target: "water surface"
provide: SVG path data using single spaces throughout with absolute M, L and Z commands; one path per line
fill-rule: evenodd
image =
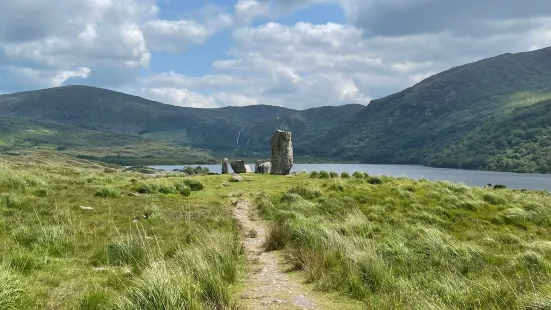
M 303 171 L 307 172 L 324 170 L 329 171 L 334 171 L 340 173 L 345 172 L 352 173 L 356 171 L 365 172 L 371 175 L 378 176 L 384 175 L 397 177 L 404 176 L 415 179 L 426 179 L 436 181 L 442 180 L 462 183 L 473 186 L 483 186 L 488 183 L 497 184 L 506 184 L 509 188 L 522 189 L 537 189 L 551 191 L 551 174 L 528 174 L 501 172 L 480 171 L 455 169 L 433 168 L 421 166 L 409 165 L 382 165 L 360 164 L 294 164 L 292 171 Z M 158 169 L 169 170 L 180 169 L 185 166 L 150 166 Z M 221 165 L 201 165 L 207 167 L 213 172 L 221 173 Z M 254 169 L 254 163 L 249 165 Z

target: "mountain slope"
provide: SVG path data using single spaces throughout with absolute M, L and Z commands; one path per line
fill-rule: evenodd
M 551 98 L 551 48 L 516 54 L 507 54 L 454 68 L 428 78 L 412 87 L 390 96 L 373 101 L 353 119 L 330 130 L 328 134 L 313 141 L 311 145 L 315 155 L 371 163 L 423 164 L 444 167 L 502 170 L 516 170 L 509 165 L 491 164 L 492 160 L 475 161 L 472 157 L 480 157 L 473 147 L 476 141 L 484 141 L 484 137 L 492 133 L 497 125 L 507 123 L 512 130 L 501 134 L 508 135 L 523 126 L 523 130 L 535 129 L 535 123 L 522 121 L 517 117 L 520 107 L 534 105 L 539 101 Z M 537 155 L 530 159 L 531 164 L 523 165 L 522 171 L 537 172 L 551 172 L 546 165 L 535 163 L 541 160 Z M 539 120 L 537 127 L 545 131 L 551 124 L 551 118 Z M 496 154 L 491 154 L 492 158 L 498 158 L 506 155 L 509 149 L 505 147 L 495 149 Z M 462 144 L 463 148 L 455 147 Z M 524 141 L 528 140 L 516 137 Z
M 340 107 L 327 107 L 298 111 L 286 108 L 263 105 L 244 107 L 232 107 L 213 109 L 184 108 L 165 104 L 113 91 L 84 86 L 67 86 L 0 96 L 0 115 L 56 122 L 91 130 L 137 136 L 153 140 L 185 146 L 190 145 L 198 148 L 207 149 L 224 156 L 230 156 L 236 153 L 240 155 L 263 156 L 269 154 L 270 148 L 269 139 L 275 129 L 288 129 L 293 131 L 295 144 L 298 148 L 314 137 L 325 134 L 331 127 L 353 116 L 366 107 L 359 105 L 348 105 Z
M 114 163 L 130 165 L 141 164 L 152 164 L 156 163 L 165 164 L 182 164 L 211 163 L 216 162 L 207 152 L 189 147 L 185 147 L 174 144 L 161 142 L 151 139 L 145 139 L 138 136 L 121 134 L 95 130 L 90 130 L 54 122 L 26 119 L 14 117 L 0 116 L 0 149 L 7 151 L 15 151 L 24 149 L 55 150 L 80 157 L 91 158 Z

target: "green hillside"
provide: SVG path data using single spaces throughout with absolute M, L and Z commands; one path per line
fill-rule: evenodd
M 94 159 L 115 163 L 131 165 L 140 164 L 181 164 L 214 163 L 214 160 L 210 154 L 204 151 L 171 143 L 142 138 L 137 136 L 85 129 L 53 122 L 33 120 L 14 117 L 1 116 L 0 121 L 0 148 L 8 153 L 23 152 L 27 150 L 56 150 L 79 157 Z
M 420 164 L 444 167 L 532 172 L 551 172 L 546 151 L 548 134 L 551 123 L 551 119 L 538 114 L 548 105 L 539 101 L 551 98 L 551 48 L 525 53 L 507 54 L 451 69 L 431 77 L 404 91 L 371 102 L 365 109 L 349 122 L 338 125 L 325 136 L 317 139 L 311 145 L 314 155 L 318 156 L 373 163 Z
M 336 124 L 350 118 L 365 107 L 360 105 L 347 105 L 339 107 L 324 107 L 300 111 L 279 107 L 263 105 L 244 107 L 232 107 L 213 109 L 186 108 L 169 105 L 113 91 L 84 86 L 67 86 L 62 87 L 0 96 L 0 115 L 51 121 L 97 131 L 139 136 L 145 138 L 185 146 L 190 146 L 210 150 L 222 156 L 230 156 L 234 154 L 247 155 L 266 155 L 270 152 L 269 139 L 274 130 L 283 128 L 293 130 L 295 143 L 298 147 L 313 137 L 323 135 Z

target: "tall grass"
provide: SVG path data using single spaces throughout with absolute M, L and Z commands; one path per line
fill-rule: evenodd
M 241 248 L 230 212 L 220 202 L 219 195 L 204 190 L 219 186 L 219 181 L 213 179 L 206 183 L 202 180 L 188 179 L 173 175 L 151 178 L 138 173 L 121 169 L 108 169 L 96 163 L 65 158 L 54 155 L 0 157 L 0 224 L 1 228 L 0 243 L 5 251 L 0 253 L 0 309 L 186 309 L 231 309 L 237 307 L 236 286 L 243 263 Z M 143 188 L 144 194 L 135 193 Z
M 232 294 L 232 286 L 238 279 L 242 252 L 236 236 L 232 234 L 215 234 L 204 232 L 206 237 L 197 243 L 179 248 L 171 259 L 154 261 L 144 270 L 143 274 L 129 285 L 121 298 L 113 304 L 113 309 L 233 309 L 237 309 L 238 305 Z
M 19 278 L 12 273 L 6 266 L 0 264 L 0 309 L 10 310 L 14 310 L 19 309 L 23 291 L 22 285 L 23 285 Z
M 273 221 L 265 246 L 271 250 L 283 249 L 294 267 L 305 272 L 307 279 L 323 291 L 341 291 L 365 302 L 368 307 L 378 309 L 536 309 L 549 305 L 549 284 L 551 280 L 551 247 L 546 243 L 551 234 L 547 219 L 551 218 L 551 198 L 548 194 L 502 190 L 497 193 L 493 190 L 480 189 L 447 182 L 415 181 L 403 178 L 396 179 L 367 177 L 366 182 L 357 182 L 360 175 L 356 174 L 354 178 L 324 181 L 325 193 L 313 195 L 306 184 L 282 194 L 260 197 L 257 202 L 260 212 Z

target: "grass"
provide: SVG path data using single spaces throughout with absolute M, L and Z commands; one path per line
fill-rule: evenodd
M 237 232 L 230 210 L 224 203 L 223 193 L 232 189 L 219 189 L 222 193 L 212 190 L 224 182 L 218 177 L 191 178 L 180 172 L 154 177 L 112 166 L 61 156 L 46 152 L 39 155 L 0 156 L 0 247 L 5 250 L 0 252 L 0 309 L 237 309 L 239 305 L 236 298 L 243 267 L 243 255 Z
M 0 252 L 0 309 L 243 309 L 239 296 L 244 275 L 245 260 L 229 201 L 239 197 L 257 198 L 258 213 L 269 221 L 267 247 L 284 253 L 294 273 L 325 296 L 341 296 L 343 310 L 350 298 L 356 299 L 369 309 L 544 309 L 551 304 L 551 247 L 551 196 L 546 192 L 474 188 L 447 182 L 414 181 L 406 178 L 373 177 L 363 173 L 337 175 L 326 172 L 298 175 L 293 178 L 265 175 L 247 176 L 247 182 L 227 184 L 227 176 L 210 175 L 190 177 L 183 173 L 172 172 L 162 175 L 148 175 L 114 166 L 65 157 L 46 152 L 40 155 L 0 156 L 0 247 L 5 250 Z
M 358 174 L 340 179 L 311 179 L 282 193 L 264 194 L 257 199 L 260 214 L 272 222 L 266 246 L 272 250 L 283 250 L 294 269 L 302 272 L 307 281 L 323 292 L 342 292 L 365 303 L 370 309 L 547 309 L 551 304 L 551 249 L 549 245 L 551 217 L 551 197 L 549 193 L 475 188 L 447 182 L 416 181 L 404 178 L 375 178 Z

